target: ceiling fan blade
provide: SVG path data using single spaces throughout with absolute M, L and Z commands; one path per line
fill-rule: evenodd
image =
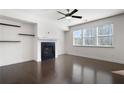
M 68 15 L 70 16 L 77 12 L 79 10 L 75 9 Z
M 72 16 L 72 18 L 77 18 L 81 19 L 83 17 L 81 16 Z
M 56 11 L 59 13 L 63 15 L 67 15 L 59 11 Z
M 56 20 L 58 20 L 66 18 L 67 17 L 63 17 L 58 19 Z

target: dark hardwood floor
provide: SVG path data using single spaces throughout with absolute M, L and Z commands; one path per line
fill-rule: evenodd
M 124 84 L 124 76 L 119 75 L 117 74 L 113 74 L 112 71 L 119 70 L 124 70 L 124 64 L 120 64 L 109 62 L 98 60 L 80 57 L 69 55 L 62 55 L 57 58 L 58 59 L 53 59 L 45 61 L 41 62 L 43 63 L 37 62 L 27 62 L 5 66 L 0 67 L 0 83 L 3 84 L 84 84 L 94 84 L 98 83 L 100 84 L 104 84 L 108 83 L 109 84 L 113 83 L 120 84 Z

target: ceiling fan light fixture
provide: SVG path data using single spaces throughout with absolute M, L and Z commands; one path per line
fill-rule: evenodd
M 67 16 L 66 19 L 71 19 L 72 17 L 71 16 Z
M 83 16 L 79 16 L 73 15 L 77 12 L 79 11 L 76 9 L 75 9 L 70 12 L 70 10 L 68 9 L 66 9 L 68 13 L 63 13 L 59 11 L 57 11 L 58 13 L 63 15 L 65 15 L 57 20 L 60 20 L 65 18 L 69 20 L 73 18 L 81 19 L 82 17 Z

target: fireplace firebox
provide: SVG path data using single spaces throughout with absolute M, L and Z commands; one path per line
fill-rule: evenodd
M 45 60 L 55 58 L 55 42 L 41 42 L 41 60 Z

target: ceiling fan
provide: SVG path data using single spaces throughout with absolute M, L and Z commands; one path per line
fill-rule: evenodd
M 64 19 L 64 18 L 68 19 L 75 18 L 81 19 L 83 17 L 81 16 L 72 15 L 74 14 L 79 11 L 76 9 L 74 9 L 74 10 L 70 12 L 70 9 L 65 9 L 67 10 L 67 14 L 63 13 L 59 11 L 57 11 L 58 13 L 63 15 L 65 16 L 58 19 L 59 20 Z

